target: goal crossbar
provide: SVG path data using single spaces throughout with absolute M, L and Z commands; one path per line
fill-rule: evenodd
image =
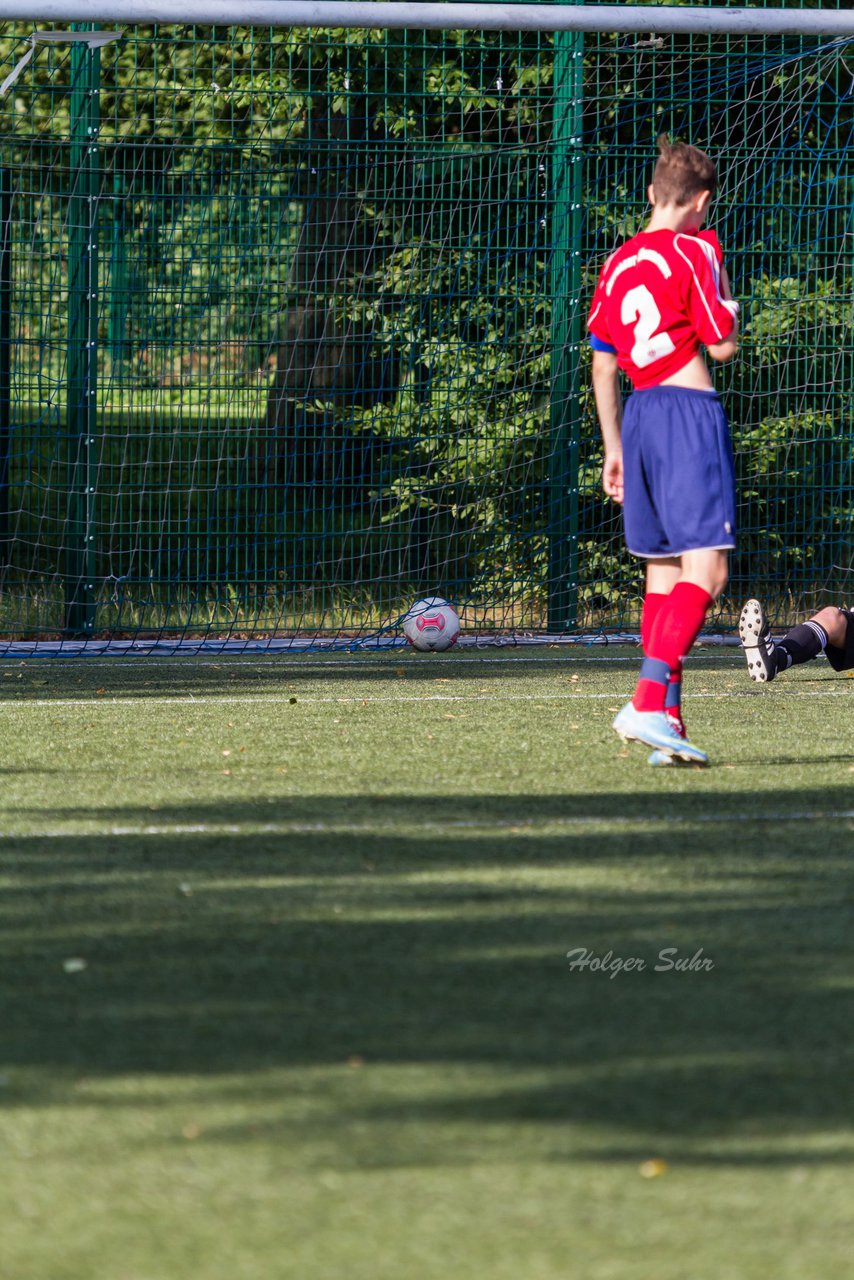
M 521 31 L 603 31 L 623 34 L 699 33 L 741 35 L 793 35 L 854 37 L 854 10 L 755 8 L 719 8 L 702 6 L 439 3 L 402 2 L 398 0 L 240 0 L 184 0 L 177 8 L 173 0 L 0 0 L 0 21 L 63 22 L 117 22 L 130 25 L 147 24 L 233 26 Z

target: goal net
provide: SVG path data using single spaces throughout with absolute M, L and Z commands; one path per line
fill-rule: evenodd
M 467 636 L 598 635 L 638 628 L 641 570 L 622 549 L 618 512 L 603 498 L 583 320 L 602 259 L 642 222 L 656 136 L 665 131 L 710 151 L 723 181 L 713 216 L 743 315 L 741 356 L 715 375 L 733 423 L 740 499 L 740 545 L 717 623 L 728 628 L 744 594 L 765 593 L 780 612 L 843 597 L 849 589 L 852 551 L 851 333 L 854 58 L 844 40 L 772 36 L 126 26 L 115 39 L 78 28 L 46 37 L 11 22 L 0 29 L 0 177 L 0 641 L 67 642 L 100 637 L 350 643 L 397 636 L 400 616 L 418 596 L 442 594 L 458 606 Z

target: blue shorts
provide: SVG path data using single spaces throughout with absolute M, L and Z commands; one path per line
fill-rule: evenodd
M 692 550 L 734 548 L 736 526 L 733 454 L 727 417 L 716 393 L 669 386 L 637 390 L 627 399 L 623 423 L 624 497 L 623 513 L 626 542 L 630 553 L 649 559 L 675 557 Z

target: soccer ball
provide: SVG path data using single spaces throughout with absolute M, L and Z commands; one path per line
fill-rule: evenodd
M 456 642 L 460 633 L 460 620 L 454 608 L 442 597 L 427 597 L 414 603 L 403 619 L 403 629 L 408 642 L 418 650 L 436 652 L 446 650 Z

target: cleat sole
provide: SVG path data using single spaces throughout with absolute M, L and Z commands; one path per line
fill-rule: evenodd
M 655 767 L 674 767 L 678 769 L 687 768 L 706 768 L 709 763 L 708 759 L 701 761 L 693 758 L 687 760 L 676 755 L 669 755 L 659 749 L 652 752 L 648 758 L 648 765 Z
M 770 628 L 763 608 L 759 600 L 751 599 L 744 606 L 741 612 L 738 629 L 740 642 L 744 652 L 749 676 L 756 683 L 766 683 L 774 678 L 773 663 L 773 643 L 770 637 Z

